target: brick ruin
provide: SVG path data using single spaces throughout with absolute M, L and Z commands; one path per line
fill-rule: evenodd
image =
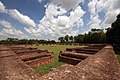
M 33 67 L 44 64 L 48 63 L 44 61 L 48 61 L 49 63 L 49 59 L 53 60 L 53 58 L 46 59 L 51 53 L 51 57 L 53 57 L 53 53 L 46 50 L 42 50 L 35 48 L 29 48 L 14 46 L 9 47 L 11 46 L 0 45 L 0 80 L 120 80 L 120 65 L 118 62 L 117 58 L 113 49 L 111 45 L 105 46 L 107 47 L 102 46 L 94 45 L 88 47 L 82 48 L 67 48 L 66 51 L 61 51 L 60 54 L 60 60 L 64 62 L 65 61 L 70 63 L 71 64 L 66 64 L 54 70 L 49 73 L 42 76 L 39 75 L 35 73 L 33 69 L 30 67 Z M 41 62 L 43 63 L 38 63 Z M 72 64 L 74 65 L 69 65 Z
M 0 80 L 36 80 L 40 79 L 41 76 L 35 73 L 33 69 L 28 65 L 23 62 L 19 57 L 17 57 L 16 53 L 13 52 L 9 47 L 4 45 L 0 45 Z
M 53 53 L 53 52 L 47 50 L 34 48 L 28 48 L 24 46 L 14 45 L 0 45 L 0 80 L 39 80 L 41 76 L 42 75 L 37 74 L 32 68 L 38 66 L 46 64 L 53 61 L 54 60 Z
M 105 45 L 89 45 L 88 47 L 78 48 L 68 48 L 64 51 L 60 51 L 59 56 L 59 61 L 67 63 L 74 65 L 78 64 L 80 62 L 88 57 L 93 55 L 102 49 Z
M 112 47 L 112 46 L 109 45 L 105 47 L 101 49 L 102 48 L 96 47 L 101 50 L 99 51 L 92 56 L 90 56 L 76 65 L 72 65 L 66 64 L 51 72 L 47 74 L 42 76 L 40 80 L 120 80 L 120 65 L 118 61 L 114 51 Z M 92 47 L 88 47 L 87 49 L 94 48 Z M 67 57 L 66 59 L 68 61 L 69 61 Z M 74 60 L 70 60 L 74 62 Z M 65 54 L 64 52 L 63 54 Z
M 53 59 L 53 52 L 47 50 L 34 48 L 30 48 L 15 46 L 10 46 L 10 48 L 15 54 L 16 52 L 16 57 L 18 58 L 31 67 L 34 67 L 46 64 L 53 61 L 54 57 Z

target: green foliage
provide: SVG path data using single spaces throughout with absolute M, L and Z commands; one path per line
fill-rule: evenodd
M 70 36 L 69 38 L 70 42 L 73 42 L 74 39 L 73 36 Z
M 118 55 L 117 53 L 117 57 L 120 64 L 120 53 Z
M 5 39 L 7 40 L 2 40 L 1 39 L 0 44 L 53 44 L 57 43 L 53 40 L 49 41 L 51 40 L 46 41 L 48 40 L 41 40 L 33 39 L 27 40 L 29 39 L 24 39 L 10 38 Z
M 108 42 L 113 44 L 120 45 L 120 13 L 117 17 L 116 21 L 112 23 L 111 28 L 108 28 L 106 35 L 107 35 L 107 40 Z
M 80 34 L 79 35 L 74 37 L 75 44 L 76 43 L 82 43 L 83 41 L 84 35 Z
M 66 35 L 64 38 L 67 43 L 69 40 L 69 35 Z
M 115 51 L 119 62 L 120 64 L 120 51 L 116 50 Z
M 61 40 L 61 36 L 58 40 L 60 40 L 60 42 L 65 43 L 72 43 L 70 42 L 74 43 L 72 42 L 77 43 L 105 43 L 106 41 L 106 35 L 103 31 L 103 29 L 91 29 L 90 33 L 89 31 L 88 34 L 80 34 L 77 36 L 73 36 L 75 37 L 71 36 L 69 37 L 67 34 L 64 38 L 63 36 Z M 65 42 L 62 42 L 63 41 Z
M 64 37 L 59 37 L 58 40 L 62 43 L 64 43 L 65 42 Z

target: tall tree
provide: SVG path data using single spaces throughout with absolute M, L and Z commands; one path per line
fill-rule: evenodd
M 117 17 L 116 21 L 112 23 L 111 28 L 108 29 L 106 34 L 107 38 L 107 40 L 108 42 L 113 44 L 120 45 L 120 14 L 118 14 Z
M 61 43 L 65 42 L 64 37 L 59 37 L 58 39 Z
M 72 43 L 74 38 L 73 37 L 73 36 L 70 36 L 69 39 Z
M 68 42 L 69 40 L 69 35 L 66 35 L 65 37 L 65 41 Z

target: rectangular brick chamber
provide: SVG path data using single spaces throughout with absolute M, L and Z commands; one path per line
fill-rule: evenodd
M 88 47 L 78 48 L 67 48 L 65 51 L 61 51 L 59 54 L 59 60 L 60 62 L 64 62 L 69 64 L 76 65 L 83 60 L 84 60 L 90 56 L 94 55 L 96 53 L 102 49 L 105 45 L 89 45 Z
M 16 53 L 16 58 L 18 58 L 25 63 L 31 67 L 34 67 L 46 64 L 53 61 L 54 60 L 53 56 L 53 52 L 49 52 L 51 51 L 41 49 L 33 48 L 21 47 L 17 46 L 13 45 L 15 46 L 11 46 L 10 49 L 14 52 Z

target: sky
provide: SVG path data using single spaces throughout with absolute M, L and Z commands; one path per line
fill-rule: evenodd
M 116 16 L 120 13 L 120 0 L 0 0 L 0 39 L 12 38 L 27 39 L 38 39 L 53 40 L 57 40 L 58 38 L 59 37 L 67 35 L 73 36 L 86 33 L 92 29 L 92 28 L 103 29 L 110 27 L 111 27 L 111 24 L 116 20 Z

